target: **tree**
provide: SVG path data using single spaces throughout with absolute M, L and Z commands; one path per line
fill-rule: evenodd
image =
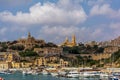
M 32 51 L 29 50 L 29 51 L 20 52 L 19 55 L 22 57 L 38 57 L 39 56 L 36 52 Z
M 9 47 L 9 49 L 21 51 L 22 49 L 23 51 L 25 47 L 22 45 L 13 45 Z

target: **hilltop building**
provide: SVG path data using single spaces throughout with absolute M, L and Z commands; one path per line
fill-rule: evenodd
M 120 47 L 120 36 L 118 38 L 108 41 L 98 43 L 100 44 L 98 45 L 104 47 L 109 46 Z
M 96 45 L 97 45 L 99 44 L 95 41 L 92 41 L 85 43 L 85 46 L 89 46 L 88 45 L 92 47 Z
M 45 44 L 45 41 L 43 40 L 37 40 L 33 37 L 31 35 L 29 31 L 28 36 L 26 39 L 19 39 L 17 44 L 22 45 L 26 48 L 24 49 L 30 49 L 34 47 L 36 45 L 40 45 Z
M 65 46 L 72 47 L 77 45 L 76 42 L 76 38 L 74 34 L 72 37 L 72 41 L 69 41 L 67 37 L 66 38 L 64 42 L 63 42 L 61 46 Z

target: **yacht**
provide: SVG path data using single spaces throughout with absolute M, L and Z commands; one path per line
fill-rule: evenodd
M 80 72 L 80 76 L 88 77 L 89 76 L 96 76 L 97 74 L 97 72 L 86 71 L 84 72 Z
M 22 73 L 24 75 L 32 74 L 34 72 L 31 70 L 27 71 L 29 70 L 23 70 Z
M 99 76 L 102 77 L 108 77 L 110 76 L 106 73 L 99 73 Z
M 108 79 L 110 80 L 120 80 L 120 78 L 116 76 L 113 76 Z
M 25 71 L 24 69 L 22 72 L 23 75 L 26 75 L 27 73 L 26 69 Z
M 66 75 L 67 72 L 66 72 L 62 70 L 58 70 L 58 74 L 62 76 Z
M 34 70 L 31 74 L 34 75 L 38 75 L 40 73 Z
M 74 78 L 78 78 L 80 74 L 79 73 L 77 70 L 71 70 L 73 71 L 69 71 L 66 75 L 66 77 Z

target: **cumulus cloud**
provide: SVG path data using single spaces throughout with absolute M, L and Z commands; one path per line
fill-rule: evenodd
M 15 14 L 17 15 L 13 15 L 11 12 L 7 11 L 7 12 L 5 11 L 0 13 L 0 18 L 1 20 L 6 22 L 6 21 L 15 23 L 24 24 L 34 24 L 49 25 L 54 25 L 52 24 L 56 25 L 54 24 L 59 25 L 67 25 L 65 24 L 70 25 L 68 24 L 73 25 L 75 25 L 85 21 L 87 17 L 87 16 L 82 7 L 80 6 L 73 9 L 67 9 L 63 6 L 64 7 L 59 7 L 58 4 L 57 5 L 53 3 L 47 2 L 49 3 L 44 3 L 42 6 L 40 2 L 36 4 L 32 6 L 31 6 L 28 13 L 24 13 L 20 11 Z M 62 3 L 60 4 L 59 5 L 64 4 Z M 67 3 L 68 2 L 64 3 L 67 4 Z
M 71 40 L 72 35 L 75 34 L 77 39 L 77 42 L 83 42 L 96 40 L 98 41 L 102 40 L 106 40 L 109 36 L 107 32 L 106 31 L 108 30 L 103 30 L 107 28 L 105 27 L 103 27 L 103 25 L 98 26 L 102 28 L 100 28 L 96 27 L 94 28 L 90 26 L 91 27 L 87 27 L 83 26 L 84 27 L 71 26 L 68 28 L 69 27 L 60 26 L 56 26 L 52 27 L 46 26 L 42 27 L 39 32 L 40 35 L 38 36 L 44 38 L 44 39 L 49 41 L 52 40 L 53 42 L 57 42 L 60 43 L 67 37 Z M 105 36 L 106 34 L 107 36 L 107 37 Z M 42 35 L 43 34 L 45 35 Z
M 56 34 L 60 36 L 68 36 L 73 34 L 74 33 L 78 32 L 79 30 L 79 28 L 77 27 L 72 26 L 68 28 L 69 27 L 58 26 L 50 27 L 46 26 L 42 28 L 41 31 L 45 34 L 53 35 Z
M 86 11 L 85 13 L 84 9 L 87 7 L 82 6 L 84 7 L 81 6 L 81 2 L 85 3 L 83 2 L 86 0 L 61 0 L 57 0 L 59 1 L 54 3 L 52 2 L 45 2 L 41 3 L 39 2 L 35 4 L 29 8 L 28 12 L 16 11 L 18 12 L 14 13 L 9 11 L 4 11 L 0 12 L 0 21 L 3 25 L 7 25 L 8 26 L 4 28 L 0 28 L 0 35 L 2 35 L 6 33 L 7 32 L 9 37 L 5 37 L 11 39 L 11 35 L 13 40 L 14 39 L 18 39 L 18 37 L 26 35 L 28 31 L 31 31 L 34 37 L 41 38 L 45 40 L 54 42 L 59 43 L 60 43 L 68 36 L 69 40 L 73 34 L 75 34 L 78 42 L 83 42 L 95 40 L 98 41 L 103 40 L 107 40 L 112 38 L 116 34 L 120 34 L 119 22 L 117 23 L 111 23 L 111 20 L 108 21 L 107 20 L 105 25 L 101 25 L 105 23 L 102 23 L 99 19 L 98 21 L 100 22 L 93 23 L 93 19 L 96 17 L 87 17 L 86 13 L 87 11 L 87 14 L 89 14 L 86 9 Z M 89 16 L 102 15 L 109 16 L 107 17 L 113 18 L 117 18 L 118 21 L 120 18 L 120 9 L 118 10 L 113 10 L 109 4 L 103 4 L 104 1 L 102 0 L 98 0 L 97 1 L 97 3 L 91 2 L 90 4 L 93 6 L 89 6 L 90 8 L 86 8 L 88 9 L 92 8 Z M 92 1 L 96 1 L 96 0 L 87 0 L 85 1 Z M 15 35 L 16 33 L 19 35 Z M 89 20 L 86 19 L 90 18 L 89 19 Z M 51 0 L 46 0 L 49 1 Z M 80 24 L 83 23 L 85 24 Z M 110 23 L 112 24 L 107 24 Z M 14 38 L 13 37 L 14 34 Z
M 111 8 L 109 4 L 104 4 L 102 5 L 97 5 L 93 6 L 93 7 L 90 12 L 91 17 L 92 16 L 97 15 L 105 15 L 112 18 L 120 18 L 120 8 L 117 12 L 117 9 L 116 11 Z
M 47 26 L 45 26 L 41 28 L 39 32 L 41 33 L 39 33 L 40 35 L 39 36 L 43 37 L 45 39 L 50 41 L 51 40 L 54 42 L 58 42 L 58 43 L 63 41 L 65 38 L 65 37 L 69 37 L 69 38 L 74 34 L 78 35 L 78 34 L 81 29 L 77 27 L 73 26 L 68 27 L 70 28 L 63 26 L 55 26 L 51 27 Z M 45 35 L 42 35 L 43 34 Z

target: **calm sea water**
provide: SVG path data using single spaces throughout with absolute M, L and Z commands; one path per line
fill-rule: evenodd
M 6 80 L 99 80 L 99 78 L 94 77 L 96 78 L 83 78 L 85 79 L 81 78 L 83 79 L 75 78 L 70 78 L 58 77 L 54 77 L 50 75 L 22 75 L 22 73 L 18 72 L 13 73 L 15 74 L 0 74 L 0 77 L 2 77 Z M 105 78 L 105 79 L 102 80 L 109 80 Z

